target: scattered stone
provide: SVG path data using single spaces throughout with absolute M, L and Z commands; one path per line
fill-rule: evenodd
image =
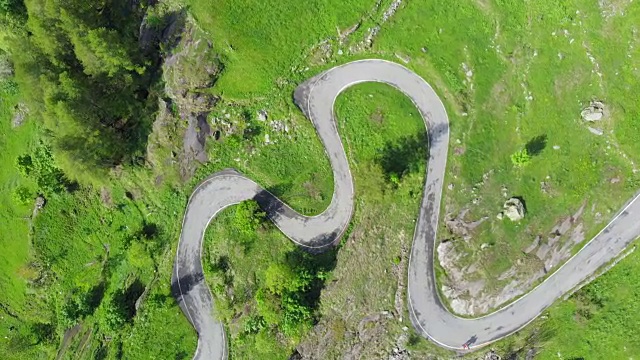
M 503 206 L 504 210 L 501 213 L 512 221 L 518 221 L 524 218 L 525 212 L 524 204 L 517 198 L 511 198 L 505 202 Z
M 269 124 L 274 131 L 279 132 L 288 132 L 289 129 L 287 125 L 282 121 L 274 120 L 275 121 L 271 121 Z
M 451 183 L 447 186 L 448 190 L 452 190 L 454 189 L 454 185 L 455 184 Z
M 257 119 L 262 122 L 266 121 L 268 117 L 268 115 L 266 111 L 264 110 L 259 110 L 257 114 Z
M 543 181 L 541 182 L 540 183 L 540 189 L 542 193 L 547 194 L 549 192 L 550 186 L 548 182 Z
M 603 136 L 603 131 L 601 129 L 590 127 L 588 127 L 588 130 L 595 135 L 601 136 L 602 134 Z
M 504 216 L 503 212 L 499 212 L 501 213 L 498 213 L 496 217 L 498 220 L 502 220 Z
M 337 52 L 338 55 L 343 55 L 343 50 L 341 49 L 340 48 Z
M 559 150 L 560 148 L 560 146 L 558 145 L 554 145 L 553 148 L 555 150 Z
M 23 103 L 18 103 L 14 108 L 14 112 L 11 123 L 13 128 L 15 128 L 23 124 L 27 117 L 29 113 L 29 110 L 27 106 Z
M 38 213 L 41 210 L 45 207 L 46 203 L 46 199 L 42 196 L 39 196 L 35 199 L 34 206 L 32 217 L 35 217 Z
M 42 196 L 38 196 L 35 200 L 35 208 L 39 210 L 41 210 L 46 204 L 46 199 Z
M 615 177 L 611 179 L 610 182 L 611 184 L 615 184 L 621 181 L 621 179 L 617 177 Z
M 271 143 L 269 134 L 265 134 L 265 138 L 264 140 L 265 144 L 269 144 Z
M 590 122 L 599 121 L 603 118 L 605 111 L 605 107 L 603 103 L 599 101 L 592 101 L 589 106 L 581 111 L 581 116 L 583 120 Z
M 501 360 L 501 357 L 492 349 L 491 351 L 484 355 L 483 360 Z
M 489 247 L 490 245 L 487 243 L 483 243 L 482 245 L 481 243 L 480 249 L 483 250 Z

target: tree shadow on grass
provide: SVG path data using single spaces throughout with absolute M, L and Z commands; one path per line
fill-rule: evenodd
M 387 142 L 377 158 L 375 160 L 382 168 L 385 178 L 389 182 L 399 182 L 404 176 L 417 171 L 425 164 L 428 159 L 429 151 L 428 137 L 426 131 L 419 134 L 403 137 L 395 141 Z
M 128 286 L 126 290 L 120 290 L 114 294 L 113 301 L 116 306 L 116 308 L 120 310 L 123 316 L 125 321 L 130 322 L 132 321 L 136 314 L 135 302 L 140 298 L 143 293 L 145 288 L 143 283 L 137 278 L 132 284 Z
M 544 134 L 535 137 L 528 141 L 525 147 L 527 151 L 530 156 L 535 156 L 540 154 L 545 148 L 547 144 L 547 136 L 548 135 Z
M 428 131 L 403 137 L 396 140 L 387 142 L 374 161 L 381 166 L 386 180 L 391 183 L 397 186 L 404 176 L 417 171 L 428 161 L 430 152 L 430 147 L 440 142 L 445 135 L 448 135 L 449 129 L 449 124 L 443 123 L 428 129 Z

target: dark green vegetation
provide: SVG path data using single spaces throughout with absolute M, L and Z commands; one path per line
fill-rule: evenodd
M 310 329 L 317 318 L 316 308 L 327 274 L 335 265 L 335 250 L 316 257 L 296 247 L 271 224 L 260 223 L 259 228 L 247 233 L 241 224 L 246 224 L 245 208 L 253 202 L 244 202 L 233 211 L 225 210 L 210 228 L 205 238 L 205 259 L 207 279 L 216 299 L 216 310 L 231 332 L 231 356 L 235 359 L 270 358 L 286 358 Z
M 403 2 L 394 15 L 384 15 L 391 0 L 325 1 L 161 1 L 156 5 L 119 0 L 88 1 L 0 0 L 0 246 L 9 256 L 0 256 L 0 357 L 9 359 L 66 358 L 191 358 L 197 338 L 170 294 L 171 269 L 186 199 L 197 182 L 216 170 L 234 166 L 304 213 L 317 214 L 331 201 L 332 175 L 313 128 L 290 100 L 295 85 L 328 67 L 357 58 L 376 57 L 402 62 L 426 78 L 442 96 L 452 122 L 448 181 L 456 190 L 445 192 L 444 212 L 455 214 L 479 198 L 466 220 L 489 216 L 468 242 L 460 241 L 460 267 L 479 261 L 489 291 L 498 291 L 505 285 L 496 279 L 521 258 L 527 275 L 541 263 L 522 252 L 535 234 L 544 233 L 586 201 L 585 237 L 589 237 L 639 186 L 633 169 L 640 153 L 637 139 L 639 102 L 628 94 L 638 93 L 638 41 L 633 29 L 640 16 L 637 6 L 617 1 L 505 2 L 499 0 L 457 3 L 436 0 Z M 287 358 L 295 348 L 310 358 L 386 358 L 395 346 L 410 348 L 413 358 L 451 357 L 412 332 L 404 305 L 407 258 L 424 177 L 426 151 L 423 126 L 415 109 L 403 95 L 382 85 L 359 85 L 338 98 L 336 111 L 355 180 L 357 199 L 353 225 L 338 250 L 314 257 L 299 250 L 270 224 L 252 201 L 222 212 L 207 234 L 205 270 L 229 333 L 233 358 Z M 627 358 L 640 353 L 633 326 L 640 323 L 637 306 L 639 257 L 634 253 L 601 278 L 548 311 L 545 318 L 495 346 L 505 355 L 540 346 L 540 358 Z M 181 177 L 187 117 L 193 113 L 204 116 L 216 135 L 207 141 L 209 160 L 191 177 Z M 502 205 L 501 187 L 527 200 L 527 217 L 518 225 L 493 220 Z M 580 109 L 594 99 L 604 100 L 609 110 L 600 136 L 591 134 L 579 118 Z M 510 155 L 527 150 L 527 166 L 515 167 Z M 215 107 L 200 110 L 198 101 L 213 94 Z M 166 35 L 187 23 L 178 44 Z M 369 49 L 365 38 L 376 24 L 381 26 Z M 40 195 L 47 202 L 34 217 L 34 199 Z M 26 116 L 14 125 L 18 113 Z M 479 252 L 480 243 L 491 247 Z
M 148 51 L 140 51 L 136 33 L 146 9 L 121 0 L 100 4 L 88 2 L 11 1 L 0 3 L 3 18 L 0 48 L 2 71 L 0 79 L 1 111 L 1 220 L 0 244 L 5 255 L 0 261 L 0 357 L 9 359 L 66 358 L 146 358 L 157 355 L 157 348 L 163 348 L 168 357 L 189 357 L 195 345 L 194 335 L 171 295 L 169 287 L 172 247 L 180 226 L 176 215 L 184 206 L 185 194 L 171 186 L 153 188 L 152 181 L 139 164 L 145 155 L 146 139 L 155 111 L 152 106 L 158 100 L 152 94 L 159 61 L 156 42 Z M 33 208 L 37 196 L 43 209 Z M 114 177 L 113 169 L 119 166 L 119 171 Z
M 69 177 L 87 182 L 96 182 L 105 178 L 107 171 L 115 166 L 142 160 L 157 101 L 151 93 L 153 80 L 158 76 L 158 44 L 149 44 L 141 51 L 137 34 L 145 12 L 145 2 L 136 8 L 123 1 L 107 1 L 100 3 L 81 1 L 67 1 L 54 4 L 41 0 L 26 0 L 27 23 L 14 29 L 18 33 L 9 40 L 9 48 L 22 50 L 13 52 L 13 59 L 19 82 L 33 109 L 37 110 L 50 134 L 50 139 L 58 161 Z M 21 10 L 15 3 L 9 7 L 14 11 Z

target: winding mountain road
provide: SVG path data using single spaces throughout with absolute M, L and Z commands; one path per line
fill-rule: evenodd
M 183 311 L 199 335 L 198 345 L 194 359 L 227 359 L 228 351 L 223 325 L 213 317 L 213 299 L 205 281 L 201 261 L 202 240 L 207 226 L 221 209 L 248 199 L 255 199 L 267 213 L 269 217 L 287 237 L 301 246 L 318 250 L 329 247 L 338 241 L 350 222 L 354 205 L 354 187 L 344 148 L 338 133 L 333 110 L 334 100 L 346 87 L 363 82 L 379 82 L 388 84 L 398 89 L 411 99 L 422 115 L 428 130 L 430 151 L 425 185 L 416 226 L 408 270 L 408 303 L 411 320 L 415 328 L 425 337 L 446 348 L 462 351 L 464 344 L 477 348 L 507 336 L 528 324 L 557 299 L 585 281 L 601 267 L 619 255 L 640 233 L 640 204 L 635 197 L 614 217 L 610 223 L 579 252 L 543 282 L 520 299 L 488 315 L 474 319 L 461 318 L 451 313 L 443 306 L 436 287 L 434 271 L 434 252 L 449 139 L 449 124 L 446 111 L 438 96 L 428 83 L 410 70 L 398 64 L 381 60 L 361 60 L 333 68 L 311 79 L 299 86 L 294 95 L 296 102 L 315 127 L 329 158 L 334 177 L 334 193 L 329 207 L 319 215 L 311 217 L 302 216 L 250 179 L 232 170 L 227 170 L 214 174 L 200 184 L 192 194 L 186 209 L 173 272 L 172 285 L 173 293 Z

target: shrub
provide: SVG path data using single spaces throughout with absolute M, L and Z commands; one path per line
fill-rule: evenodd
M 16 203 L 20 205 L 27 205 L 31 203 L 35 197 L 35 195 L 33 191 L 27 187 L 21 185 L 14 189 L 13 193 L 13 197 Z
M 260 208 L 257 202 L 253 200 L 248 200 L 239 204 L 236 210 L 234 222 L 238 229 L 245 238 L 254 234 L 254 233 L 266 218 L 266 214 Z
M 527 149 L 525 148 L 516 152 L 511 155 L 511 160 L 514 166 L 519 167 L 523 167 L 529 163 L 531 159 L 531 157 Z

